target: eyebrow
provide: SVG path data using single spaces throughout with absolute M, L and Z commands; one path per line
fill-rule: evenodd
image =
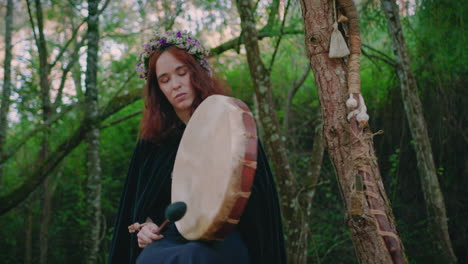
M 181 65 L 177 67 L 176 66 L 175 71 L 177 71 L 183 68 L 187 68 L 189 66 L 185 65 Z M 162 77 L 166 75 L 167 75 L 167 73 L 163 73 L 157 77 L 158 80 Z

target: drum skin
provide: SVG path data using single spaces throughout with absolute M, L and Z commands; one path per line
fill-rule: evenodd
M 182 201 L 187 204 L 187 211 L 183 218 L 175 223 L 179 232 L 188 240 L 222 240 L 238 223 L 250 195 L 253 182 L 255 176 L 257 153 L 257 134 L 254 119 L 247 106 L 240 99 L 219 95 L 212 95 L 202 102 L 190 118 L 181 140 L 174 165 L 173 173 L 171 197 L 172 202 Z

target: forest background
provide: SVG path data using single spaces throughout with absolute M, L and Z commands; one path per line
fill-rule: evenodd
M 129 161 L 136 143 L 142 107 L 141 92 L 144 82 L 135 74 L 136 59 L 142 44 L 148 40 L 155 29 L 185 29 L 191 31 L 212 49 L 211 63 L 217 75 L 229 85 L 232 95 L 245 101 L 256 114 L 261 106 L 256 100 L 244 46 L 238 38 L 242 31 L 235 1 L 151 1 L 141 0 L 103 1 L 97 5 L 98 16 L 88 16 L 88 2 L 80 0 L 14 1 L 1 0 L 0 5 L 0 53 L 2 84 L 2 97 L 0 129 L 0 263 L 82 263 L 106 263 L 113 224 Z M 467 74 L 466 36 L 464 14 L 468 12 L 468 2 L 449 0 L 398 0 L 400 17 L 426 121 L 439 183 L 444 197 L 452 246 L 459 263 L 468 263 L 468 228 L 465 222 L 468 216 L 468 187 Z M 379 1 L 363 0 L 357 2 L 363 45 L 361 59 L 361 89 L 367 104 L 370 128 L 374 131 L 384 131 L 374 136 L 375 149 L 383 181 L 409 263 L 444 263 L 433 237 L 418 173 L 414 144 L 405 115 L 391 39 Z M 297 179 L 312 177 L 314 168 L 313 146 L 320 137 L 321 123 L 317 87 L 305 52 L 303 19 L 299 1 L 258 0 L 253 6 L 262 58 L 270 70 L 273 103 L 291 169 Z M 345 212 L 333 166 L 325 151 L 317 177 L 313 182 L 313 194 L 310 198 L 310 212 L 307 216 L 307 263 L 359 263 L 346 225 Z M 96 65 L 97 82 L 94 91 L 89 78 L 90 65 Z M 91 20 L 99 39 L 86 34 Z M 91 50 L 97 51 L 98 60 L 90 63 Z M 90 208 L 97 208 L 98 215 L 90 213 Z M 98 247 L 96 253 L 89 254 L 92 247 Z M 272 162 L 272 167 L 276 169 L 282 165 Z M 98 164 L 95 171 L 90 170 L 93 164 Z M 280 190 L 288 186 L 278 183 Z M 88 236 L 94 232 L 97 240 Z M 95 131 L 94 138 L 87 131 Z M 293 217 L 282 212 L 284 218 Z

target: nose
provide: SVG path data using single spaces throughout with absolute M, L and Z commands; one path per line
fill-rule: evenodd
M 172 89 L 179 89 L 181 86 L 181 82 L 180 78 L 179 78 L 176 76 L 172 78 L 171 81 L 171 85 Z

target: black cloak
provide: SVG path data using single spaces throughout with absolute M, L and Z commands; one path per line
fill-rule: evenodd
M 115 223 L 113 237 L 109 255 L 108 263 L 113 264 L 123 263 L 127 264 L 134 263 L 141 250 L 138 246 L 136 234 L 130 234 L 127 227 L 135 222 L 144 223 L 149 216 L 158 226 L 164 221 L 164 209 L 170 204 L 171 176 L 176 154 L 185 127 L 181 127 L 176 129 L 159 145 L 141 139 L 137 145 L 132 158 L 121 198 L 119 210 Z M 250 263 L 259 264 L 263 263 L 274 264 L 286 263 L 286 257 L 278 198 L 273 177 L 264 150 L 259 142 L 256 174 L 251 195 L 237 228 L 248 249 L 250 259 Z

